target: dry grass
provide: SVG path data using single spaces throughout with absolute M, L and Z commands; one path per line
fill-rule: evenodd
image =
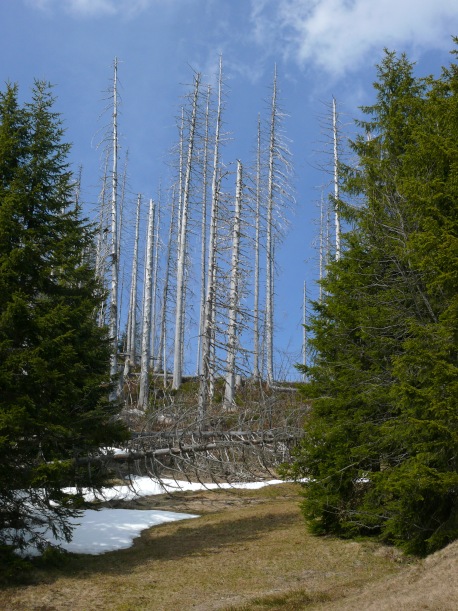
M 439 558 L 408 566 L 399 555 L 386 548 L 365 542 L 345 542 L 330 538 L 315 538 L 308 535 L 298 508 L 298 489 L 293 485 L 284 484 L 256 491 L 226 491 L 175 494 L 172 498 L 152 497 L 133 503 L 139 508 L 160 508 L 201 514 L 202 518 L 153 527 L 136 540 L 132 548 L 97 556 L 72 556 L 58 568 L 35 570 L 32 584 L 0 589 L 0 610 L 68 611 L 161 611 L 194 610 L 259 611 L 277 609 L 288 611 L 304 609 L 412 609 L 455 609 L 444 599 L 437 607 L 416 605 L 413 598 L 420 584 L 434 595 L 441 588 L 437 577 L 428 579 L 429 571 L 434 569 L 448 575 L 452 597 L 454 563 Z M 389 601 L 382 607 L 382 599 L 392 594 L 404 596 L 405 606 Z
M 394 577 L 386 578 L 375 584 L 370 583 L 363 587 L 361 591 L 342 601 L 336 601 L 332 604 L 313 608 L 329 611 L 386 611 L 456 611 L 458 607 L 458 540 L 444 549 L 424 560 L 413 565 Z

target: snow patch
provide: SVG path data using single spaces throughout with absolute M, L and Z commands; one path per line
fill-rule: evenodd
M 75 527 L 71 542 L 67 543 L 55 540 L 50 532 L 45 536 L 51 544 L 59 545 L 69 552 L 95 555 L 130 547 L 134 539 L 139 536 L 142 531 L 151 527 L 169 522 L 200 517 L 196 515 L 154 510 L 138 510 L 104 508 L 100 510 L 85 510 L 82 516 L 71 520 L 71 524 Z
M 70 552 L 95 555 L 130 547 L 133 541 L 144 530 L 163 523 L 200 517 L 197 515 L 156 510 L 140 510 L 103 508 L 99 510 L 84 510 L 81 516 L 68 520 L 74 528 L 71 542 L 67 543 L 55 539 L 49 529 L 44 535 L 50 544 L 57 545 Z M 192 491 L 222 489 L 258 489 L 265 486 L 284 483 L 280 480 L 275 480 L 252 482 L 224 483 L 218 484 L 212 483 L 206 484 L 168 479 L 157 480 L 146 477 L 136 477 L 129 480 L 129 484 L 103 489 L 99 494 L 86 490 L 84 494 L 86 501 L 103 500 L 129 500 L 140 497 L 170 493 L 178 491 Z M 36 555 L 37 551 L 29 548 L 26 553 L 30 555 Z M 71 488 L 66 490 L 74 492 Z

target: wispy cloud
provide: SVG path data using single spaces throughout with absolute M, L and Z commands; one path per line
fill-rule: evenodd
M 132 16 L 137 14 L 152 4 L 152 0 L 26 0 L 26 4 L 44 11 L 50 12 L 59 9 L 76 16 L 89 17 L 93 16 L 114 15 L 123 15 Z
M 420 53 L 425 50 L 451 48 L 451 35 L 458 31 L 458 13 L 456 0 L 368 0 L 252 0 L 251 17 L 255 39 L 261 46 L 269 45 L 304 67 L 308 66 L 323 70 L 336 77 L 342 76 L 365 63 L 373 64 L 374 54 L 378 55 L 383 47 Z

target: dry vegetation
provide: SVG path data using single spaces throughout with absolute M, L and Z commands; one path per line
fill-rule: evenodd
M 188 611 L 260 611 L 276 609 L 287 611 L 306 609 L 410 610 L 427 609 L 437 611 L 454 609 L 458 594 L 453 577 L 457 567 L 457 547 L 452 547 L 423 562 L 408 560 L 392 549 L 369 542 L 342 541 L 330 537 L 316 538 L 307 533 L 299 508 L 299 486 L 283 484 L 255 491 L 225 490 L 155 496 L 110 505 L 139 509 L 161 509 L 201 515 L 199 519 L 166 524 L 144 531 L 131 548 L 98 556 L 68 555 L 37 565 L 24 582 L 0 588 L 0 611 Z M 145 454 L 145 458 L 130 463 L 129 470 L 145 473 L 212 480 L 253 478 L 266 473 L 288 455 L 289 445 L 284 439 L 300 430 L 308 409 L 298 393 L 284 391 L 273 393 L 247 385 L 238 390 L 240 405 L 236 413 L 212 409 L 205 431 L 213 431 L 212 438 L 195 436 L 195 382 L 190 379 L 182 392 L 168 394 L 158 388 L 154 390 L 154 408 L 147 415 L 130 423 L 138 434 L 129 445 L 130 450 Z M 211 442 L 216 448 L 204 452 L 182 451 L 183 447 Z M 167 447 L 180 448 L 179 454 L 152 456 L 150 452 Z M 255 441 L 268 430 L 273 440 L 260 444 Z M 248 432 L 250 436 L 234 435 L 231 431 Z M 128 466 L 118 463 L 121 474 Z
M 304 421 L 309 411 L 309 406 L 297 391 L 296 384 L 286 383 L 270 388 L 262 381 L 244 380 L 237 388 L 234 406 L 224 406 L 224 378 L 215 379 L 215 394 L 204 419 L 199 416 L 198 400 L 199 382 L 194 376 L 186 379 L 178 391 L 170 389 L 170 383 L 165 389 L 161 377 L 153 376 L 150 381 L 150 408 L 145 412 L 135 409 L 135 384 L 127 394 L 133 400 L 131 405 L 128 401 L 121 415 L 132 432 L 132 437 L 124 446 L 125 454 L 104 458 L 110 469 L 122 477 L 129 473 L 158 477 L 173 477 L 198 481 L 251 481 L 272 477 L 279 464 L 290 460 L 290 451 L 303 435 Z M 124 384 L 129 389 L 132 378 Z
M 308 535 L 298 508 L 298 486 L 283 484 L 256 491 L 224 491 L 193 493 L 177 493 L 172 496 L 151 497 L 131 502 L 130 507 L 168 509 L 201 514 L 199 519 L 156 526 L 142 534 L 132 548 L 99 556 L 75 555 L 53 567 L 37 568 L 26 585 L 5 587 L 0 591 L 0 608 L 5 610 L 66 611 L 142 611 L 210 610 L 245 611 L 319 609 L 409 610 L 428 609 L 436 611 L 455 609 L 458 593 L 455 577 L 458 561 L 458 546 L 453 546 L 422 562 L 408 561 L 392 550 L 372 543 L 343 541 L 332 538 L 316 538 Z

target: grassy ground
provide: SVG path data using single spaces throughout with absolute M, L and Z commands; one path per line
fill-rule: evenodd
M 305 609 L 412 610 L 423 609 L 440 610 L 455 609 L 458 593 L 453 586 L 458 552 L 452 559 L 443 551 L 443 558 L 429 559 L 429 569 L 440 566 L 445 582 L 429 574 L 427 564 L 418 562 L 409 563 L 393 550 L 370 543 L 341 541 L 331 538 L 316 538 L 308 535 L 298 508 L 298 489 L 295 485 L 284 484 L 255 491 L 223 491 L 175 494 L 171 497 L 152 497 L 129 504 L 140 509 L 159 508 L 200 514 L 201 518 L 153 527 L 136 540 L 132 548 L 97 556 L 80 555 L 70 556 L 58 566 L 36 569 L 27 585 L 5 587 L 0 590 L 0 609 L 7 611 L 19 610 L 52 611 L 62 610 L 87 611 L 184 611 L 191 610 L 260 611 L 277 609 L 285 611 Z M 423 598 L 424 605 L 408 597 L 418 595 L 418 585 L 422 583 L 430 598 Z M 437 595 L 449 578 L 447 597 L 439 599 Z M 383 606 L 383 599 L 394 594 L 394 600 Z M 405 607 L 401 597 L 406 596 L 406 586 L 410 587 Z

